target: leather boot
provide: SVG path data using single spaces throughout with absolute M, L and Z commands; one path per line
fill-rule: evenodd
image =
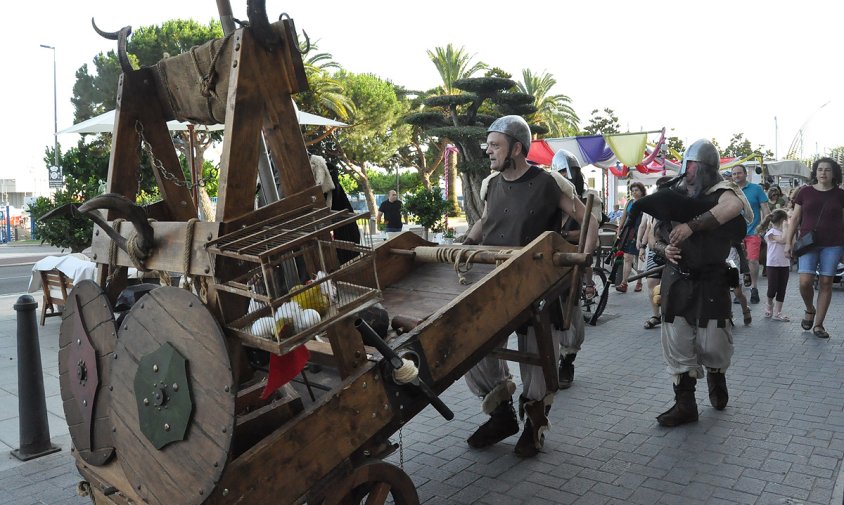
M 519 412 L 520 418 L 525 419 L 524 429 L 514 449 L 516 455 L 524 458 L 537 456 L 544 443 L 544 433 L 551 426 L 547 416 L 551 406 L 546 406 L 542 400 L 538 400 L 532 401 L 520 396 L 519 401 Z
M 573 363 L 576 357 L 576 352 L 575 354 L 561 355 L 558 374 L 559 386 L 560 389 L 567 389 L 571 387 L 574 377 L 574 367 Z
M 717 410 L 723 410 L 727 405 L 729 396 L 724 372 L 716 371 L 719 369 L 707 369 L 707 380 L 710 403 Z
M 519 432 L 519 425 L 513 405 L 512 397 L 509 399 L 500 403 L 490 415 L 490 419 L 478 428 L 467 440 L 469 446 L 475 448 L 483 448 L 494 444 Z
M 662 426 L 669 427 L 673 427 L 692 422 L 698 421 L 698 412 L 695 397 L 695 386 L 697 382 L 695 378 L 690 377 L 688 373 L 684 373 L 679 376 L 679 383 L 673 386 L 675 394 L 675 405 L 668 410 L 657 417 L 658 423 Z

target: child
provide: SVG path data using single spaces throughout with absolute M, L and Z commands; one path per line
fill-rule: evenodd
M 782 307 L 788 281 L 790 264 L 789 259 L 785 257 L 784 246 L 786 239 L 783 231 L 789 214 L 783 209 L 776 209 L 767 216 L 761 226 L 764 230 L 770 223 L 770 227 L 765 234 L 765 238 L 767 245 L 767 259 L 766 264 L 768 276 L 767 303 L 765 311 L 765 317 L 771 317 L 775 320 L 785 322 L 791 321 L 788 317 L 782 314 Z M 776 297 L 776 303 L 773 302 Z

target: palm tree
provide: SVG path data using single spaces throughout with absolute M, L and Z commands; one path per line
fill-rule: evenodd
M 443 82 L 442 89 L 445 94 L 453 94 L 460 93 L 453 87 L 453 83 L 457 80 L 470 77 L 477 72 L 489 67 L 483 62 L 472 63 L 474 56 L 467 54 L 464 47 L 457 49 L 450 43 L 444 48 L 440 47 L 435 47 L 433 51 L 428 50 L 427 53 L 432 62 L 435 66 Z
M 317 52 L 318 48 L 316 42 L 311 42 L 306 58 L 303 62 L 306 76 L 308 80 L 310 90 L 297 94 L 297 102 L 303 110 L 316 114 L 333 116 L 337 119 L 347 121 L 354 110 L 354 106 L 350 99 L 346 96 L 342 85 L 339 80 L 335 79 L 331 73 L 332 70 L 342 70 L 340 64 L 334 61 L 330 53 Z
M 549 137 L 560 137 L 576 134 L 578 127 L 579 118 L 571 105 L 572 99 L 564 94 L 551 95 L 550 92 L 557 82 L 551 74 L 544 72 L 534 75 L 530 69 L 524 69 L 522 73 L 523 81 L 517 83 L 520 92 L 534 96 L 535 100 L 534 104 L 537 108 L 536 112 L 528 117 L 528 121 L 535 124 L 541 124 L 549 129 Z
M 446 95 L 452 95 L 460 93 L 453 85 L 458 80 L 471 77 L 476 73 L 489 67 L 484 62 L 473 62 L 474 55 L 470 55 L 466 52 L 464 47 L 456 48 L 450 43 L 445 48 L 435 47 L 433 51 L 428 50 L 427 54 L 439 73 L 442 80 L 442 92 Z M 445 176 L 447 183 L 448 193 L 445 198 L 452 203 L 453 210 L 457 208 L 457 196 L 455 191 L 456 173 L 454 159 L 445 164 Z M 447 143 L 445 139 L 441 139 L 443 153 Z

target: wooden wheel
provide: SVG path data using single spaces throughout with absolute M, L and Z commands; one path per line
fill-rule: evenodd
M 200 504 L 210 495 L 226 464 L 234 428 L 235 388 L 223 333 L 216 320 L 197 297 L 185 290 L 172 287 L 162 287 L 153 290 L 136 304 L 121 324 L 112 368 L 113 388 L 111 416 L 115 429 L 114 438 L 118 459 L 134 491 L 148 503 L 155 505 Z
M 332 487 L 332 491 L 325 498 L 324 505 L 384 505 L 390 497 L 395 505 L 419 505 L 419 500 L 415 487 L 409 476 L 402 470 L 394 465 L 379 460 L 365 463 L 354 469 L 352 473 Z
M 109 413 L 110 397 L 110 370 L 116 339 L 116 327 L 112 309 L 107 297 L 99 285 L 89 280 L 83 280 L 77 284 L 69 294 L 59 333 L 59 355 L 58 359 L 60 386 L 64 412 L 73 444 L 80 457 L 89 464 L 99 466 L 109 460 L 114 451 Z

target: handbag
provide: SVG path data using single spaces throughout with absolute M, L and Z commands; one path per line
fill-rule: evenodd
M 803 235 L 797 240 L 794 243 L 792 250 L 792 255 L 798 257 L 799 257 L 809 252 L 815 248 L 815 230 L 813 230 Z
M 820 222 L 822 216 L 829 199 L 827 199 L 822 207 L 817 219 L 816 224 L 814 229 L 800 236 L 794 243 L 792 247 L 792 256 L 799 257 L 811 251 L 816 247 L 816 242 L 817 226 Z

